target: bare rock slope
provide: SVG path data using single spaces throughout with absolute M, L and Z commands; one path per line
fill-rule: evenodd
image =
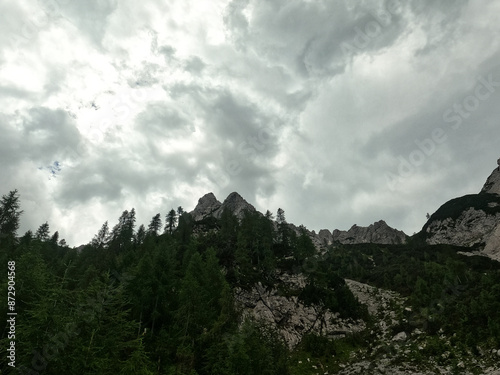
M 483 255 L 500 261 L 500 167 L 494 170 L 487 180 L 479 194 L 472 194 L 451 200 L 440 207 L 430 218 L 424 226 L 422 231 L 428 244 L 448 244 L 467 247 L 474 247 L 479 255 Z

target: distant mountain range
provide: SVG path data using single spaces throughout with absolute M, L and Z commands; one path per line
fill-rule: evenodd
M 306 230 L 306 231 L 318 249 L 337 243 L 342 244 L 355 244 L 366 243 L 389 244 L 402 244 L 406 242 L 408 237 L 404 232 L 393 228 L 387 225 L 385 221 L 381 220 L 366 227 L 362 227 L 354 225 L 347 231 L 342 231 L 335 228 L 332 232 L 326 228 L 318 232 Z M 228 210 L 239 219 L 243 218 L 245 211 L 254 212 L 258 212 L 255 208 L 236 192 L 231 193 L 222 203 L 218 201 L 214 194 L 210 192 L 200 198 L 195 208 L 190 214 L 196 222 L 211 217 L 219 219 L 224 211 Z M 289 223 L 289 228 L 298 233 L 299 229 L 296 225 Z
M 233 291 L 236 305 L 242 315 L 264 323 L 278 330 L 290 348 L 303 348 L 311 334 L 332 340 L 372 333 L 370 349 L 351 355 L 348 366 L 337 368 L 337 374 L 346 375 L 361 373 L 370 374 L 415 374 L 454 373 L 473 374 L 468 367 L 482 368 L 480 373 L 494 375 L 500 373 L 497 366 L 488 366 L 500 357 L 500 351 L 495 344 L 477 349 L 483 359 L 471 359 L 470 366 L 466 365 L 469 354 L 450 344 L 458 331 L 468 324 L 477 329 L 480 318 L 467 323 L 472 316 L 470 312 L 479 300 L 495 293 L 487 283 L 490 277 L 497 277 L 500 258 L 500 167 L 494 169 L 479 193 L 456 198 L 445 203 L 431 215 L 419 233 L 409 236 L 380 220 L 366 227 L 354 225 L 347 231 L 323 229 L 317 233 L 287 222 L 288 229 L 298 235 L 306 233 L 316 248 L 316 254 L 303 265 L 289 270 L 281 268 L 288 257 L 281 260 L 275 270 L 275 281 L 270 286 L 263 275 L 261 281 L 246 287 L 236 286 Z M 190 214 L 196 224 L 217 223 L 226 210 L 242 221 L 246 212 L 262 214 L 235 191 L 220 203 L 212 192 L 204 195 Z M 339 275 L 344 281 L 335 286 L 324 289 L 339 293 L 345 286 L 367 310 L 372 320 L 350 314 L 339 314 L 347 300 L 339 304 L 336 310 L 326 306 L 322 296 L 313 302 L 311 296 L 318 292 L 317 285 L 319 275 L 324 275 L 330 284 Z M 431 327 L 436 318 L 449 331 L 444 334 L 442 329 L 434 333 Z M 459 311 L 464 314 L 459 322 L 446 319 Z M 490 319 L 493 327 L 491 307 L 481 319 Z M 490 306 L 497 297 L 488 297 L 486 304 Z M 428 361 L 427 355 L 440 359 L 437 363 L 432 359 Z M 277 221 L 272 221 L 276 231 L 279 225 Z M 432 294 L 434 301 L 426 302 Z M 316 273 L 323 269 L 328 271 Z
M 472 254 L 487 256 L 500 261 L 500 167 L 496 167 L 493 171 L 478 194 L 472 194 L 450 200 L 444 204 L 430 217 L 417 237 L 424 239 L 427 244 L 447 244 L 474 248 Z M 405 244 L 411 238 L 402 231 L 390 227 L 383 219 L 366 227 L 354 225 L 347 231 L 322 229 L 318 232 L 306 230 L 312 241 L 318 249 L 323 249 L 330 245 L 337 244 L 361 244 L 365 243 L 388 244 Z M 242 219 L 245 211 L 258 212 L 253 205 L 247 202 L 237 191 L 232 193 L 221 203 L 211 191 L 200 198 L 194 210 L 189 213 L 196 222 L 211 217 L 219 219 L 224 211 L 228 210 L 238 218 Z M 298 233 L 299 229 L 296 225 L 289 223 L 290 228 Z

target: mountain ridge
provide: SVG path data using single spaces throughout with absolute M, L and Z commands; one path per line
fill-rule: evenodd
M 344 244 L 357 244 L 366 243 L 389 244 L 403 244 L 407 241 L 408 237 L 404 232 L 391 227 L 383 220 L 380 220 L 366 227 L 358 226 L 355 223 L 349 230 L 345 231 L 337 229 L 331 231 L 327 229 L 322 229 L 317 233 L 313 230 L 308 230 L 302 226 L 297 226 L 292 223 L 288 223 L 289 227 L 298 234 L 300 229 L 304 229 L 317 248 L 322 248 L 335 243 Z M 195 221 L 199 221 L 211 217 L 219 219 L 226 208 L 240 220 L 244 217 L 245 211 L 256 212 L 263 216 L 255 207 L 246 201 L 239 193 L 235 192 L 230 193 L 222 203 L 216 198 L 213 192 L 209 192 L 199 199 L 197 205 L 190 213 Z

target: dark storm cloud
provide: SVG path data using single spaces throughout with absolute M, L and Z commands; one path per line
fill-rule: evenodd
M 3 167 L 9 167 L 12 163 L 24 160 L 28 160 L 40 165 L 50 164 L 54 161 L 67 155 L 71 154 L 73 150 L 77 148 L 80 141 L 80 135 L 72 118 L 67 115 L 67 113 L 61 110 L 53 110 L 46 108 L 40 107 L 31 109 L 25 114 L 18 113 L 14 115 L 3 115 L 0 124 L 0 131 L 2 135 L 0 139 L 0 161 Z
M 0 58 L 5 81 L 0 88 L 0 95 L 6 98 L 0 121 L 0 143 L 1 185 L 6 189 L 19 188 L 23 196 L 23 210 L 37 213 L 23 220 L 33 226 L 52 219 L 51 227 L 72 226 L 66 216 L 81 211 L 87 216 L 85 223 L 93 232 L 116 211 L 133 206 L 140 212 L 155 214 L 150 198 L 163 207 L 177 202 L 191 209 L 201 195 L 212 190 L 220 200 L 235 190 L 251 203 L 264 202 L 273 213 L 281 205 L 290 221 L 316 229 L 350 228 L 352 224 L 365 225 L 380 219 L 411 233 L 424 222 L 426 213 L 455 195 L 478 190 L 498 157 L 498 90 L 463 116 L 459 127 L 454 103 L 474 107 L 479 76 L 500 81 L 497 22 L 494 2 L 403 0 L 372 1 L 232 0 L 201 5 L 195 2 L 133 2 L 110 0 L 94 0 L 85 2 L 40 1 L 28 9 L 14 3 L 0 6 L 6 22 L 0 22 L 0 43 L 6 47 Z M 390 192 L 385 174 L 397 174 L 401 159 L 419 161 L 414 151 L 426 154 L 422 162 Z M 62 166 L 56 177 L 50 180 L 50 169 L 58 161 Z M 446 141 L 436 144 L 438 127 L 445 131 Z M 61 46 L 52 43 L 67 34 L 68 38 Z M 429 147 L 428 138 L 436 143 L 428 156 Z M 77 241 L 89 240 L 80 232 Z
M 135 146 L 130 146 L 126 149 L 117 150 L 101 148 L 93 148 L 90 156 L 84 159 L 73 168 L 65 170 L 64 177 L 64 184 L 57 195 L 65 205 L 71 206 L 84 203 L 94 199 L 103 203 L 117 203 L 122 201 L 126 194 L 132 194 L 138 197 L 144 197 L 150 192 L 159 190 L 168 193 L 174 192 L 176 184 L 185 181 L 192 181 L 196 174 L 196 170 L 186 161 L 186 155 L 159 155 L 155 157 L 144 150 L 141 143 L 136 143 Z
M 348 10 L 347 2 L 312 2 L 276 0 L 272 1 L 247 1 L 235 0 L 228 6 L 225 19 L 226 24 L 235 43 L 243 49 L 253 49 L 271 62 L 291 68 L 302 76 L 332 76 L 343 72 L 353 55 L 382 48 L 391 44 L 401 33 L 407 25 L 402 16 L 404 7 L 402 2 L 382 2 L 368 3 L 363 7 L 354 7 Z M 244 14 L 247 9 L 250 14 L 249 18 Z
M 364 154 L 368 157 L 373 157 L 382 152 L 390 153 L 393 157 L 403 156 L 409 160 L 412 153 L 417 154 L 425 153 L 428 158 L 437 150 L 446 147 L 451 154 L 451 158 L 456 161 L 466 161 L 463 151 L 464 143 L 474 142 L 480 138 L 495 140 L 497 132 L 496 123 L 500 113 L 500 65 L 493 67 L 486 61 L 483 69 L 476 71 L 473 76 L 467 76 L 457 77 L 457 85 L 462 87 L 445 101 L 434 107 L 431 102 L 427 107 L 431 110 L 424 113 L 420 112 L 399 122 L 371 137 L 362 149 Z M 444 163 L 442 159 L 437 158 L 431 162 Z M 498 61 L 499 55 L 495 55 L 490 61 Z M 460 83 L 460 78 L 467 84 Z M 422 162 L 423 167 L 429 164 Z M 432 92 L 429 97 L 432 101 Z
M 275 182 L 274 171 L 271 161 L 281 151 L 280 135 L 284 130 L 285 121 L 280 114 L 264 109 L 263 103 L 253 101 L 242 93 L 237 93 L 227 88 L 211 88 L 199 86 L 194 84 L 188 85 L 177 84 L 166 89 L 176 101 L 187 102 L 193 115 L 203 121 L 197 127 L 196 131 L 200 131 L 205 135 L 206 139 L 200 148 L 193 150 L 196 156 L 199 177 L 206 175 L 218 189 L 215 193 L 219 196 L 238 190 L 250 197 L 254 197 L 261 186 L 265 187 L 265 191 L 273 191 Z
M 137 117 L 135 122 L 137 127 L 139 127 L 141 132 L 149 134 L 151 136 L 167 137 L 179 130 L 187 134 L 193 131 L 193 127 L 190 123 L 190 121 L 187 116 L 183 114 L 177 109 L 167 102 L 158 102 L 156 103 L 149 103 L 141 113 Z

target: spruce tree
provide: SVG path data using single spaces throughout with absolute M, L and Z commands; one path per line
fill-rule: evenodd
M 24 212 L 20 210 L 20 204 L 18 190 L 14 190 L 5 195 L 4 194 L 0 200 L 0 239 L 7 237 L 15 238 L 17 235 L 17 231 L 19 227 L 19 222 L 20 216 Z
M 91 242 L 91 245 L 96 248 L 101 248 L 105 247 L 108 241 L 109 237 L 109 228 L 108 221 L 106 221 L 102 226 L 98 233 L 95 235 Z
M 166 218 L 165 232 L 167 232 L 171 234 L 175 228 L 177 223 L 177 214 L 175 210 L 173 209 L 171 209 L 167 215 Z
M 40 226 L 37 230 L 35 236 L 35 238 L 43 242 L 48 241 L 49 239 L 49 231 L 50 233 L 49 225 L 46 221 L 44 224 L 40 225 Z
M 160 213 L 157 213 L 152 219 L 148 227 L 148 233 L 154 235 L 152 236 L 157 236 L 161 228 L 162 224 L 161 216 Z

